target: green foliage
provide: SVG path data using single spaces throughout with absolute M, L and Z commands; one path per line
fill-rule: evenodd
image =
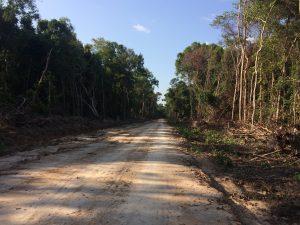
M 186 138 L 190 140 L 197 140 L 201 141 L 202 139 L 201 130 L 199 128 L 183 127 L 178 127 L 178 130 L 181 135 Z
M 218 164 L 219 162 L 219 164 L 224 166 L 227 167 L 232 167 L 233 165 L 233 163 L 231 159 L 227 156 L 225 154 L 223 151 L 214 151 L 214 156 Z
M 205 138 L 205 143 L 210 144 L 221 144 L 223 141 L 223 135 L 220 134 L 220 133 L 213 130 L 206 130 L 203 132 L 204 140 Z
M 207 144 L 212 145 L 238 145 L 242 143 L 239 139 L 228 136 L 219 131 L 214 130 L 210 129 L 203 129 L 205 130 L 195 127 L 189 127 L 177 125 L 176 127 L 180 134 L 184 137 L 190 140 L 196 140 L 204 142 Z
M 27 99 L 21 110 L 47 115 L 52 114 L 71 116 L 83 116 L 96 117 L 102 119 L 109 118 L 116 119 L 139 118 L 152 118 L 161 114 L 162 108 L 157 105 L 160 94 L 154 92 L 158 82 L 150 71 L 144 65 L 143 56 L 120 44 L 102 39 L 95 39 L 92 44 L 84 45 L 78 40 L 71 22 L 68 18 L 46 20 L 40 19 L 35 4 L 35 0 L 8 0 L 0 3 L 0 103 L 1 109 L 8 108 L 18 108 L 18 99 Z
M 203 145 L 192 144 L 190 148 L 191 151 L 197 154 L 201 154 L 202 152 L 207 151 L 211 152 L 215 159 L 217 163 L 226 167 L 233 167 L 233 161 L 225 154 L 231 149 L 228 146 L 240 144 L 239 140 L 227 136 L 218 131 L 212 130 L 202 130 L 199 128 L 192 128 L 183 126 L 177 123 L 176 128 L 181 135 L 189 140 L 194 140 L 203 142 L 207 145 Z
M 192 145 L 190 149 L 192 151 L 197 154 L 201 154 L 203 152 L 203 148 L 197 145 L 193 144 Z
M 232 11 L 228 11 L 216 17 L 212 25 L 222 30 L 223 41 L 221 46 L 194 42 L 177 55 L 176 64 L 176 82 L 172 81 L 171 86 L 166 95 L 167 114 L 174 119 L 183 120 L 227 121 L 231 120 L 243 123 L 280 123 L 288 125 L 295 125 L 300 124 L 300 60 L 300 24 L 299 5 L 298 1 L 256 0 L 252 1 L 238 1 Z M 185 84 L 184 89 L 181 83 Z
M 240 140 L 239 140 L 235 138 L 229 137 L 218 131 L 212 130 L 204 130 L 202 133 L 202 134 L 204 137 L 205 143 L 209 144 L 213 144 L 218 145 L 216 144 L 223 145 L 236 145 L 240 144 Z
M 166 104 L 166 108 L 168 112 L 168 116 L 176 120 L 180 120 L 189 118 L 191 108 L 190 103 L 190 90 L 189 90 L 187 85 L 182 81 L 177 80 L 179 79 L 173 79 L 171 82 L 171 88 L 169 88 L 168 92 L 165 96 Z
M 225 135 L 220 132 L 213 130 L 204 130 L 202 134 L 204 137 L 205 143 L 209 144 L 213 144 L 230 145 L 236 145 L 240 144 L 240 140 L 230 137 L 229 137 Z
M 216 104 L 217 100 L 216 96 L 213 96 L 215 95 L 211 92 L 200 91 L 199 94 L 199 100 L 198 100 L 200 104 L 207 104 L 212 106 Z
M 184 50 L 184 51 L 178 54 L 176 62 L 176 70 L 177 78 L 171 81 L 171 87 L 165 96 L 166 97 L 167 109 L 170 115 L 177 115 L 178 110 L 180 115 L 176 119 L 186 118 L 193 119 L 197 118 L 214 117 L 217 112 L 212 111 L 213 108 L 219 108 L 219 103 L 229 104 L 228 98 L 220 94 L 227 91 L 226 86 L 231 80 L 227 79 L 227 76 L 231 75 L 231 71 L 233 66 L 232 56 L 229 56 L 227 52 L 222 47 L 215 44 L 210 44 L 210 45 L 198 43 L 193 43 Z M 179 101 L 185 102 L 185 109 L 180 105 Z M 222 66 L 226 67 L 229 69 L 225 71 Z M 221 78 L 226 78 L 225 83 Z M 224 71 L 226 75 L 221 74 Z

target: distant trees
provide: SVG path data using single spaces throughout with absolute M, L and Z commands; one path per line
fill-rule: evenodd
M 168 91 L 168 92 L 165 96 L 166 101 L 167 105 L 166 106 L 168 110 L 169 117 L 177 119 L 187 119 L 191 117 L 192 108 L 193 102 L 191 105 L 191 101 L 195 100 L 190 96 L 191 92 L 189 89 L 187 84 L 183 81 L 178 79 L 179 78 L 174 78 L 171 82 L 171 87 Z
M 295 0 L 284 1 L 280 0 L 239 0 L 232 11 L 216 17 L 213 25 L 223 30 L 223 46 L 209 45 L 194 43 L 179 54 L 176 64 L 178 78 L 185 82 L 190 93 L 190 108 L 192 113 L 186 114 L 192 119 L 230 119 L 244 123 L 276 123 L 295 124 L 300 123 L 300 72 L 299 68 L 300 48 L 299 42 L 300 34 L 300 27 L 299 2 Z M 166 98 L 169 111 L 175 110 L 171 100 Z M 172 85 L 167 96 L 176 89 Z
M 118 115 L 113 115 L 124 119 L 132 117 L 149 117 L 155 113 L 159 96 L 154 91 L 154 87 L 158 86 L 158 82 L 150 71 L 144 67 L 144 60 L 142 55 L 136 55 L 132 50 L 125 47 L 114 42 L 105 41 L 104 39 L 94 39 L 93 50 L 94 54 L 96 54 L 102 62 L 103 79 L 101 82 L 103 92 L 102 94 L 102 99 L 105 103 L 102 108 L 103 114 L 104 115 L 108 113 L 112 116 L 111 112 L 122 112 Z M 103 93 L 108 93 L 107 96 Z
M 18 112 L 28 112 L 49 115 L 53 114 L 79 116 L 91 116 L 103 119 L 108 118 L 119 119 L 151 117 L 157 112 L 157 102 L 159 95 L 155 93 L 154 88 L 158 83 L 151 72 L 144 67 L 144 60 L 142 55 L 137 55 L 134 51 L 114 42 L 110 42 L 103 39 L 95 39 L 92 44 L 84 46 L 77 38 L 70 20 L 66 18 L 47 20 L 40 19 L 35 5 L 35 0 L 9 0 L 0 2 L 0 109 L 1 113 Z
M 220 96 L 223 91 L 222 88 L 223 83 L 221 73 L 222 66 L 221 65 L 224 52 L 223 48 L 217 45 L 209 45 L 197 43 L 193 43 L 192 45 L 186 48 L 183 52 L 178 54 L 176 65 L 176 71 L 178 78 L 171 81 L 171 87 L 166 95 L 167 107 L 172 111 L 177 112 L 180 106 L 185 113 L 172 113 L 178 117 L 183 117 L 191 119 L 199 119 L 213 115 L 212 108 L 217 105 L 217 96 Z M 183 101 L 188 102 L 188 106 L 183 107 Z M 186 113 L 187 108 L 189 109 L 189 113 Z

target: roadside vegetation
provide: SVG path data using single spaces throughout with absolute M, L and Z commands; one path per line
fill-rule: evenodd
M 175 123 L 170 121 L 169 123 L 176 128 L 178 134 L 184 138 L 182 143 L 187 152 L 195 157 L 194 165 L 198 165 L 210 178 L 215 180 L 218 184 L 217 188 L 221 187 L 220 191 L 229 196 L 244 207 L 256 208 L 256 211 L 261 211 L 271 224 L 293 224 L 299 220 L 299 188 L 300 184 L 299 173 L 299 158 L 295 155 L 291 155 L 288 151 L 284 151 L 274 134 L 263 129 L 251 130 L 251 127 L 245 129 L 245 127 L 235 126 L 229 128 L 225 125 L 204 123 L 196 127 L 192 127 L 190 123 Z M 207 161 L 211 162 L 212 166 L 208 166 Z
M 213 44 L 203 44 L 195 42 L 178 54 L 176 62 L 176 76 L 171 82 L 171 86 L 165 96 L 168 116 L 176 120 L 188 119 L 193 120 L 220 121 L 229 120 L 243 124 L 270 126 L 274 124 L 299 127 L 300 119 L 300 50 L 299 46 L 300 38 L 300 33 L 298 1 L 294 0 L 287 1 L 275 0 L 257 0 L 253 1 L 247 0 L 240 0 L 233 10 L 216 17 L 212 25 L 223 30 L 223 39 L 221 45 Z
M 293 0 L 286 1 L 276 0 L 240 0 L 233 6 L 233 10 L 216 17 L 211 25 L 222 30 L 222 41 L 218 44 L 193 43 L 178 54 L 176 62 L 176 77 L 171 81 L 170 86 L 165 96 L 166 110 L 170 123 L 175 126 L 179 134 L 186 139 L 185 144 L 187 149 L 198 158 L 211 160 L 216 164 L 214 175 L 220 178 L 225 177 L 239 187 L 240 193 L 238 199 L 246 199 L 245 205 L 255 204 L 256 199 L 269 206 L 265 208 L 274 224 L 290 224 L 297 223 L 300 219 L 300 185 L 299 181 L 300 163 L 300 60 L 300 24 L 299 1 Z M 263 209 L 258 207 L 258 211 Z
M 42 115 L 56 115 L 92 117 L 102 119 L 121 119 L 153 117 L 157 111 L 157 102 L 159 94 L 154 92 L 154 87 L 158 85 L 158 81 L 144 65 L 144 59 L 142 55 L 136 53 L 123 45 L 100 38 L 95 38 L 91 44 L 83 45 L 77 37 L 71 22 L 68 18 L 45 20 L 40 17 L 34 0 L 8 0 L 10 1 L 0 1 L 0 108 L 1 118 L 9 117 L 13 114 L 22 114 L 26 113 Z

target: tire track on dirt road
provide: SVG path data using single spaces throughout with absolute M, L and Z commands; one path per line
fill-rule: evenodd
M 71 225 L 121 224 L 128 225 L 168 225 L 231 224 L 240 224 L 229 206 L 222 202 L 223 195 L 207 183 L 196 178 L 191 168 L 185 163 L 191 157 L 181 152 L 180 143 L 173 133 L 173 129 L 162 120 L 158 120 L 132 127 L 128 126 L 122 130 L 115 129 L 107 133 L 105 137 L 97 142 L 88 144 L 67 152 L 46 156 L 22 166 L 10 175 L 0 176 L 0 224 L 11 225 L 44 225 L 48 224 Z

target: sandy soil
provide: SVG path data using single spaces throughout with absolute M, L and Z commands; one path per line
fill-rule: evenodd
M 195 174 L 196 168 L 190 164 L 190 156 L 180 151 L 180 143 L 173 134 L 173 130 L 162 120 L 147 123 L 106 130 L 105 134 L 96 133 L 91 136 L 81 136 L 74 138 L 65 139 L 58 144 L 18 155 L 0 158 L 0 225 L 47 225 L 51 224 L 64 225 L 120 224 L 125 225 L 165 225 L 240 224 L 232 209 L 227 205 L 223 194 L 210 186 L 205 179 L 200 179 Z

